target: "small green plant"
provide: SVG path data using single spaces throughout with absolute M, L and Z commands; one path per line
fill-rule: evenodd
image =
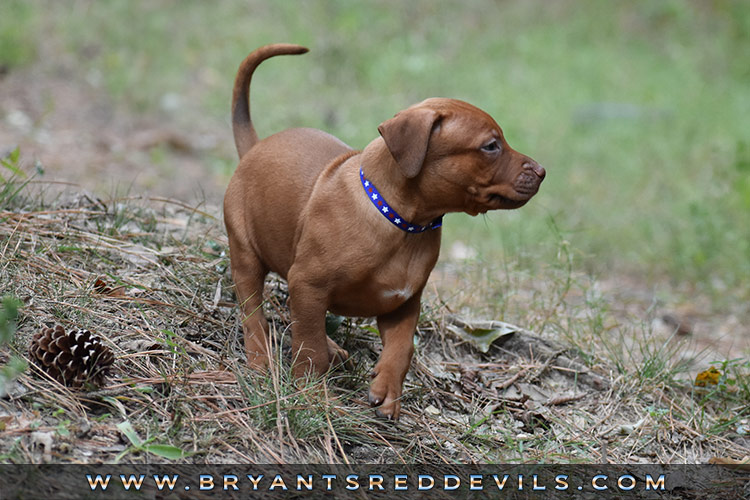
M 705 404 L 708 400 L 717 398 L 729 400 L 731 402 L 742 402 L 747 403 L 750 399 L 750 360 L 742 358 L 736 358 L 734 359 L 711 363 L 717 368 L 720 373 L 717 383 L 711 385 L 712 389 L 705 395 L 701 402 L 701 405 Z
M 24 463 L 25 461 L 23 454 L 23 446 L 21 437 L 15 438 L 10 446 L 6 446 L 3 452 L 0 453 L 0 462 L 4 463 Z
M 635 337 L 636 346 L 639 362 L 631 358 L 635 363 L 636 373 L 641 382 L 646 383 L 651 382 L 659 384 L 672 385 L 676 375 L 681 372 L 686 368 L 674 362 L 681 347 L 680 343 L 674 343 L 670 337 L 660 344 L 657 342 L 651 342 L 649 338 L 650 332 L 644 328 L 642 338 Z
M 327 426 L 322 398 L 320 393 L 321 381 L 307 380 L 296 382 L 291 375 L 291 371 L 285 360 L 282 365 L 277 362 L 268 376 L 262 376 L 250 375 L 254 379 L 241 378 L 240 383 L 249 405 L 248 411 L 253 421 L 258 423 L 266 430 L 274 430 L 280 425 L 288 425 L 294 436 L 299 439 L 304 439 L 321 434 Z
M 116 426 L 122 432 L 131 444 L 131 446 L 123 452 L 116 458 L 115 462 L 119 462 L 125 456 L 133 451 L 138 451 L 150 453 L 157 456 L 171 460 L 178 460 L 185 457 L 188 454 L 180 448 L 167 444 L 153 443 L 156 438 L 150 438 L 144 441 L 139 436 L 129 421 L 125 420 Z
M 0 309 L 0 344 L 6 344 L 11 342 L 16 331 L 17 326 L 16 322 L 18 314 L 18 309 L 21 304 L 15 297 L 8 295 L 2 299 L 2 309 Z
M 177 342 L 177 336 L 174 332 L 170 330 L 165 329 L 160 332 L 164 335 L 164 341 L 167 350 L 175 356 L 187 356 L 187 352 L 185 351 L 184 347 Z
M 24 177 L 23 171 L 19 168 L 18 164 L 20 156 L 20 148 L 16 147 L 5 159 L 0 160 L 0 164 L 2 164 L 5 169 L 9 170 L 12 176 Z M 9 182 L 4 176 L 0 175 L 0 181 L 5 182 Z
M 0 308 L 0 348 L 10 344 L 14 338 L 17 328 L 16 322 L 18 315 L 18 310 L 21 304 L 15 297 L 9 296 L 5 296 L 2 301 L 2 308 Z M 0 397 L 4 396 L 15 379 L 15 378 L 26 370 L 27 366 L 26 362 L 21 358 L 15 355 L 11 355 L 7 364 L 0 368 Z
M 363 427 L 371 423 L 371 411 L 367 408 L 350 409 L 345 412 L 337 411 L 338 407 L 348 401 L 355 394 L 361 394 L 364 389 L 361 384 L 363 377 L 329 374 L 327 380 L 311 375 L 298 380 L 293 377 L 291 367 L 293 363 L 284 353 L 284 335 L 272 335 L 275 344 L 272 348 L 273 360 L 266 374 L 238 374 L 237 378 L 246 402 L 246 411 L 249 419 L 265 432 L 278 433 L 279 437 L 290 435 L 294 437 L 297 446 L 303 446 L 329 436 L 351 443 L 359 443 L 370 439 Z M 347 389 L 343 387 L 352 384 L 358 387 Z
M 0 164 L 3 168 L 0 171 L 0 209 L 7 209 L 11 207 L 13 202 L 21 191 L 27 186 L 31 179 L 25 174 L 20 165 L 20 149 L 17 147 L 4 158 L 0 159 Z
M 71 420 L 67 418 L 63 418 L 65 415 L 65 409 L 59 408 L 52 413 L 54 417 L 58 419 L 58 422 L 55 429 L 56 434 L 62 437 L 70 437 L 70 432 L 69 428 L 71 424 Z

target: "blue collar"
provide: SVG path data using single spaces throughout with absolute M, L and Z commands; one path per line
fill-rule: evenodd
M 432 221 L 429 225 L 423 226 L 416 224 L 412 224 L 404 220 L 382 197 L 379 192 L 371 182 L 365 178 L 362 168 L 360 168 L 360 177 L 362 185 L 370 200 L 373 204 L 384 217 L 397 227 L 407 233 L 420 233 L 430 229 L 436 229 L 441 227 L 443 217 L 441 216 Z

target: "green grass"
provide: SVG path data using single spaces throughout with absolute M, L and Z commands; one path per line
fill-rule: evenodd
M 36 51 L 36 42 L 34 35 L 36 9 L 27 2 L 15 0 L 3 3 L 0 7 L 0 68 L 7 70 L 28 63 L 34 58 Z
M 463 239 L 491 260 L 503 253 L 545 256 L 556 251 L 556 235 L 546 223 L 550 215 L 590 269 L 617 267 L 647 276 L 694 282 L 708 289 L 736 288 L 750 277 L 750 234 L 746 222 L 750 207 L 750 142 L 745 131 L 750 130 L 750 71 L 743 62 L 750 58 L 750 5 L 742 1 L 700 2 L 493 2 L 476 0 L 469 2 L 222 2 L 220 7 L 200 2 L 82 2 L 70 8 L 61 4 L 10 2 L 11 7 L 26 12 L 18 22 L 42 23 L 53 42 L 79 60 L 82 70 L 97 76 L 117 99 L 142 110 L 157 109 L 164 95 L 177 94 L 183 112 L 170 119 L 188 121 L 199 115 L 226 120 L 233 76 L 239 61 L 254 47 L 279 40 L 307 44 L 311 54 L 264 63 L 253 84 L 253 114 L 262 135 L 299 125 L 323 128 L 360 148 L 376 135 L 376 125 L 410 104 L 434 94 L 465 99 L 489 111 L 503 127 L 512 145 L 546 165 L 549 175 L 536 199 L 518 213 L 497 213 L 471 221 L 464 215 L 450 216 L 444 228 L 448 240 Z M 228 157 L 214 163 L 230 171 L 235 161 Z

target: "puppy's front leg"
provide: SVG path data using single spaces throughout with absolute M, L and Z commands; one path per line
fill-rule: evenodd
M 369 393 L 369 401 L 374 406 L 379 406 L 376 411 L 376 415 L 397 421 L 400 413 L 403 382 L 410 365 L 414 350 L 413 338 L 419 317 L 421 294 L 421 290 L 397 309 L 389 314 L 377 317 L 377 321 L 383 346 L 383 350 L 374 370 L 374 376 Z

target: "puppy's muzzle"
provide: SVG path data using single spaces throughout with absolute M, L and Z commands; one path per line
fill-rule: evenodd
M 524 163 L 522 172 L 519 174 L 514 183 L 514 189 L 518 194 L 529 198 L 536 194 L 542 182 L 546 175 L 545 169 L 535 161 L 531 160 Z

